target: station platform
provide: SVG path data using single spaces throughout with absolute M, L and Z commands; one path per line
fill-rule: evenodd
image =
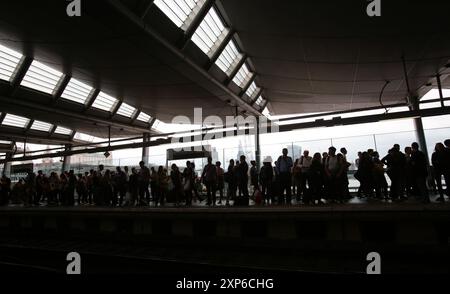
M 97 256 L 145 261 L 168 262 L 167 271 L 174 271 L 172 264 L 197 264 L 191 267 L 208 272 L 212 266 L 217 270 L 236 269 L 278 271 L 337 272 L 364 273 L 366 264 L 366 254 L 375 251 L 383 256 L 385 271 L 394 273 L 405 272 L 450 273 L 450 202 L 425 204 L 412 202 L 390 203 L 363 201 L 358 203 L 346 204 L 328 204 L 311 206 L 301 205 L 258 207 L 169 207 L 155 208 L 147 207 L 111 208 L 90 206 L 74 207 L 0 207 L 0 247 L 5 252 L 17 250 L 55 252 L 59 253 L 74 251 Z M 94 268 L 93 272 L 113 271 L 113 268 Z M 138 270 L 151 271 L 161 267 L 147 266 Z

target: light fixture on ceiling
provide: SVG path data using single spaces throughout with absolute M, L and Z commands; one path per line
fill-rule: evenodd
M 111 155 L 110 154 L 107 150 L 104 154 L 105 158 L 107 158 Z

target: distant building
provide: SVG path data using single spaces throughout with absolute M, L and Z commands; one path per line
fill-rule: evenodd
M 302 155 L 303 149 L 301 146 L 297 145 L 289 145 L 291 146 L 287 146 L 288 150 L 292 150 L 292 152 L 291 156 L 294 160 L 298 158 Z

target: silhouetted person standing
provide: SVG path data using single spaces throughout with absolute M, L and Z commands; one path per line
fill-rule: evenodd
M 274 201 L 273 192 L 273 186 L 274 174 L 272 164 L 272 158 L 269 156 L 264 159 L 263 164 L 260 171 L 260 182 L 262 187 L 262 191 L 264 202 L 268 206 L 271 202 L 273 205 Z
M 251 185 L 253 188 L 252 195 L 254 196 L 256 191 L 259 190 L 259 181 L 258 179 L 259 175 L 256 164 L 256 161 L 252 160 L 251 162 L 250 160 L 251 165 L 250 172 L 250 179 Z
M 39 202 L 43 200 L 44 179 L 44 176 L 42 170 L 40 170 L 39 169 L 38 174 L 36 177 L 36 192 L 34 202 L 35 205 L 39 205 Z
M 413 183 L 414 187 L 423 203 L 429 203 L 430 201 L 426 184 L 427 174 L 428 176 L 426 156 L 423 152 L 419 150 L 419 145 L 415 141 L 411 146 L 412 153 L 411 154 L 411 160 Z
M 212 162 L 212 158 L 209 156 L 207 159 L 208 163 L 207 164 L 204 168 L 202 174 L 202 180 L 206 187 L 207 191 L 207 205 L 211 205 L 215 206 L 215 192 L 217 181 L 217 174 L 216 167 Z
M 184 194 L 186 201 L 186 206 L 190 206 L 192 203 L 192 196 L 193 198 L 192 192 L 194 184 L 194 176 L 191 164 L 191 162 L 187 160 L 185 169 L 184 169 L 182 174 L 183 178 L 183 186 Z
M 440 198 L 439 196 L 438 201 L 444 201 L 444 192 L 442 188 L 442 177 L 443 175 L 448 189 L 449 184 L 448 180 L 448 152 L 446 152 L 445 146 L 441 143 L 436 143 L 435 150 L 432 155 L 432 163 L 434 170 L 435 181 L 436 181 Z
M 140 202 L 142 203 L 146 203 L 148 204 L 150 200 L 149 186 L 150 180 L 150 171 L 148 167 L 146 167 L 144 161 L 140 161 L 139 164 L 140 168 L 139 173 L 139 179 L 138 177 L 139 183 L 139 192 Z
M 236 172 L 235 167 L 235 163 L 233 159 L 229 160 L 229 165 L 225 174 L 225 181 L 228 185 L 227 190 L 226 205 L 228 206 L 229 205 L 229 201 L 230 199 L 235 200 L 237 188 Z
M 444 142 L 444 144 L 447 150 L 450 150 L 450 139 L 446 139 Z
M 405 175 L 406 159 L 405 155 L 400 150 L 400 146 L 396 143 L 393 148 L 389 150 L 388 155 L 384 157 L 381 161 L 387 165 L 387 173 L 391 181 L 391 185 L 390 196 L 393 200 L 403 198 L 404 194 L 405 180 Z
M 309 187 L 310 186 L 309 179 L 309 170 L 312 163 L 312 158 L 313 157 L 309 156 L 309 151 L 305 150 L 302 155 L 298 161 L 298 166 L 299 166 L 301 170 L 301 174 L 300 191 L 297 191 L 297 200 L 299 200 L 301 193 L 303 196 L 304 200 L 307 193 L 307 183 Z
M 291 188 L 292 182 L 291 184 L 292 177 L 291 173 L 293 165 L 293 161 L 291 157 L 288 156 L 288 149 L 284 148 L 281 155 L 276 162 L 276 165 L 280 182 L 279 200 L 279 204 L 284 204 L 285 200 L 288 205 L 291 204 Z M 284 198 L 284 193 L 286 190 L 286 200 Z
M 115 207 L 118 203 L 120 207 L 121 206 L 125 197 L 126 193 L 126 188 L 127 176 L 120 166 L 116 167 L 116 173 L 114 174 L 113 181 L 113 193 L 112 206 Z
M 446 185 L 446 195 L 450 197 L 450 184 L 449 186 L 450 180 L 450 139 L 448 139 L 444 141 L 446 156 L 446 173 L 444 174 Z
M 129 177 L 129 184 L 130 200 L 129 204 L 132 206 L 138 204 L 138 193 L 139 189 L 138 182 L 138 174 L 135 168 L 133 167 L 131 170 L 131 174 Z
M 406 193 L 407 197 L 411 196 L 413 193 L 413 185 L 412 174 L 411 155 L 412 151 L 410 146 L 406 146 L 404 150 L 405 152 L 405 161 L 404 180 Z
M 321 198 L 323 191 L 323 187 L 324 171 L 323 167 L 320 153 L 315 153 L 312 159 L 310 167 L 308 173 L 308 182 L 310 191 L 311 199 L 307 199 L 313 201 L 313 204 L 317 200 L 319 205 L 322 203 Z
M 159 166 L 158 169 L 158 180 L 157 180 L 159 188 L 158 198 L 155 201 L 155 207 L 159 206 L 158 205 L 158 201 L 160 204 L 160 206 L 163 206 L 165 202 L 168 195 L 169 185 L 169 178 L 167 174 L 167 170 L 161 166 Z
M 172 163 L 171 168 L 170 176 L 173 186 L 173 191 L 170 191 L 173 193 L 176 205 L 177 206 L 179 206 L 183 196 L 183 195 L 182 174 L 180 172 L 177 165 Z
M 76 185 L 77 180 L 73 170 L 70 170 L 68 174 L 67 181 L 67 205 L 72 206 L 75 204 L 75 200 L 74 197 Z
M 357 172 L 356 171 L 355 176 L 360 182 L 360 187 L 361 191 L 365 197 L 373 196 L 372 195 L 373 187 L 374 171 L 374 167 L 372 159 L 368 153 L 369 152 L 363 152 L 360 159 Z
M 347 160 L 347 154 L 348 152 L 345 147 L 344 147 L 340 149 L 340 151 L 343 157 L 343 167 L 344 169 L 342 175 L 343 189 L 344 197 L 349 199 L 351 198 L 349 190 L 349 184 L 348 175 L 348 171 L 351 165 Z
M 78 176 L 76 184 L 76 190 L 78 197 L 78 204 L 81 205 L 86 203 L 87 201 L 87 189 L 86 178 L 80 173 Z
M 343 187 L 342 185 L 341 178 L 343 171 L 344 166 L 343 165 L 343 156 L 338 157 L 336 154 L 336 148 L 332 146 L 329 148 L 328 155 L 325 160 L 324 166 L 324 170 L 326 178 L 326 188 L 328 195 L 332 201 L 338 200 L 342 201 L 342 191 Z
M 216 198 L 216 192 L 219 191 L 219 196 L 220 196 L 219 200 L 219 204 L 222 204 L 223 194 L 224 187 L 225 183 L 224 178 L 224 171 L 222 167 L 221 169 L 221 163 L 222 162 L 218 161 L 216 163 L 217 182 L 216 188 L 214 192 L 214 198 Z
M 374 151 L 373 156 L 373 174 L 374 186 L 377 198 L 381 198 L 382 194 L 384 196 L 384 200 L 388 198 L 388 185 L 385 177 L 384 166 L 383 162 L 379 159 L 379 153 Z
M 248 172 L 249 168 L 244 155 L 240 155 L 240 162 L 238 167 L 237 168 L 237 172 L 239 179 L 239 188 L 241 193 L 244 198 L 244 204 L 248 205 L 249 196 L 248 185 Z
M 4 173 L 0 179 L 0 205 L 8 205 L 10 199 L 11 187 L 11 181 Z

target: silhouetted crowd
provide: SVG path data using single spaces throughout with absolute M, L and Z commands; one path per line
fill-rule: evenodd
M 306 149 L 301 157 L 293 161 L 285 148 L 274 163 L 271 156 L 264 158 L 261 168 L 257 168 L 256 161 L 251 161 L 249 166 L 244 155 L 237 160 L 230 160 L 225 171 L 220 162 L 213 163 L 210 156 L 201 174 L 197 175 L 194 163 L 188 160 L 182 172 L 176 164 L 172 164 L 170 172 L 162 166 L 148 168 L 142 160 L 139 164 L 139 168 L 117 167 L 114 172 L 101 165 L 95 170 L 76 175 L 71 171 L 60 174 L 53 172 L 47 175 L 40 171 L 36 174 L 32 172 L 12 185 L 10 179 L 4 175 L 0 178 L 0 205 L 21 204 L 28 206 L 45 204 L 52 206 L 92 205 L 114 207 L 139 206 L 163 206 L 168 202 L 179 206 L 183 205 L 191 206 L 193 202 L 205 202 L 209 206 L 214 206 L 224 201 L 226 205 L 247 206 L 251 198 L 256 205 L 290 204 L 295 203 L 313 204 L 330 203 L 342 203 L 352 197 L 349 190 L 349 169 L 351 165 L 347 160 L 347 150 L 343 147 L 338 154 L 336 147 L 330 147 L 327 152 L 310 155 Z M 449 196 L 450 168 L 450 139 L 443 143 L 437 143 L 431 159 L 431 166 L 428 165 L 427 156 L 420 150 L 418 143 L 413 143 L 402 151 L 396 143 L 383 158 L 373 149 L 358 153 L 354 178 L 360 182 L 356 196 L 360 198 L 366 197 L 399 201 L 413 197 L 425 203 L 430 203 L 429 190 L 439 194 L 439 201 L 445 201 L 444 194 Z M 391 181 L 389 188 L 385 173 Z M 446 191 L 442 185 L 442 177 L 445 181 Z

